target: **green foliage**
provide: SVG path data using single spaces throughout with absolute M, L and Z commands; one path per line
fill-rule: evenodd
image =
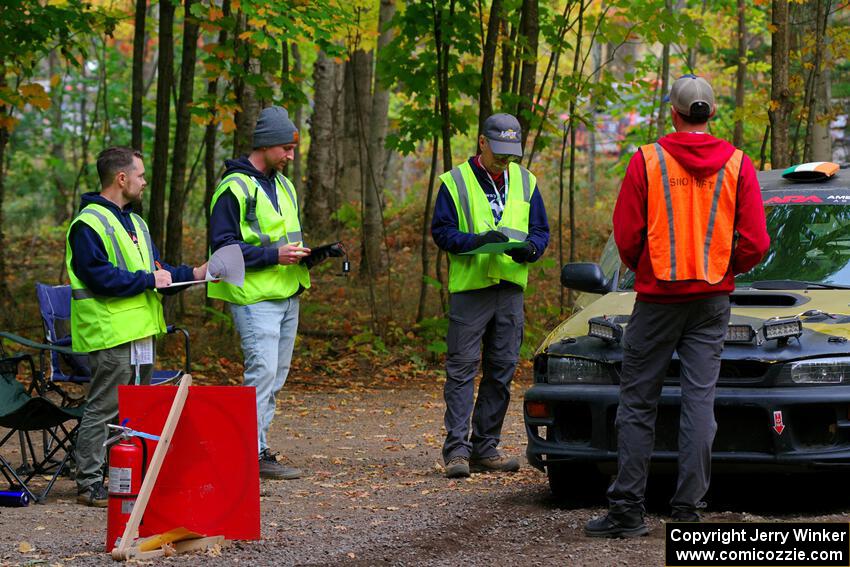
M 480 65 L 471 55 L 478 55 L 482 47 L 475 4 L 471 2 L 457 2 L 450 0 L 418 1 L 408 3 L 404 11 L 397 12 L 391 24 L 399 31 L 394 39 L 380 55 L 379 59 L 385 78 L 399 87 L 397 130 L 387 136 L 387 146 L 405 154 L 413 153 L 418 141 L 429 140 L 440 133 L 441 121 L 435 110 L 435 101 L 438 93 L 437 76 L 437 54 L 435 48 L 434 22 L 435 16 L 433 3 L 441 15 L 441 41 L 449 46 L 448 77 L 451 133 L 465 133 L 477 119 L 477 110 L 473 104 L 480 87 Z
M 229 314 L 221 310 L 208 306 L 204 306 L 203 310 L 215 324 L 219 325 L 224 329 L 230 331 L 234 328 L 233 325 L 232 319 Z
M 428 275 L 424 275 L 423 280 L 427 285 L 434 288 L 438 290 L 442 289 L 442 283 L 438 280 Z
M 382 338 L 370 331 L 365 331 L 351 337 L 348 343 L 349 348 L 354 348 L 364 353 L 373 355 L 380 354 L 386 354 L 389 352 Z
M 445 339 L 448 329 L 448 319 L 444 317 L 426 318 L 419 322 L 417 326 L 417 332 L 426 344 L 426 350 L 436 354 L 443 354 L 447 352 L 447 347 Z
M 348 229 L 354 229 L 360 227 L 361 223 L 361 212 L 358 206 L 349 202 L 347 202 L 342 204 L 338 210 L 332 214 L 332 219 Z

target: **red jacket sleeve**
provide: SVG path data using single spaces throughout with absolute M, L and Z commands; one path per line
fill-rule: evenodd
M 769 248 L 770 240 L 767 230 L 763 204 L 760 189 L 752 163 L 748 156 L 744 155 L 742 161 L 738 184 L 735 224 L 735 230 L 737 234 L 737 242 L 732 255 L 732 268 L 734 275 L 746 272 L 759 263 Z
M 615 207 L 613 217 L 614 237 L 621 258 L 625 265 L 633 271 L 637 271 L 637 266 L 646 242 L 647 214 L 647 198 L 648 190 L 646 176 L 646 168 L 642 153 L 638 151 L 632 157 L 627 168 L 619 193 Z

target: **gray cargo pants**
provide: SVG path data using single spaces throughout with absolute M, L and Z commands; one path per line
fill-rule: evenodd
M 730 303 L 727 295 L 684 303 L 664 304 L 636 302 L 623 339 L 624 350 L 616 424 L 618 431 L 618 475 L 608 490 L 609 508 L 614 515 L 630 515 L 642 513 L 650 459 L 653 450 L 657 409 L 664 378 L 674 350 L 678 353 L 681 364 L 681 410 L 678 443 L 678 477 L 676 491 L 670 503 L 674 510 L 693 511 L 708 489 L 710 474 L 711 449 L 716 430 L 714 415 L 715 388 L 719 373 L 723 343 L 730 316 Z
M 106 449 L 103 445 L 108 436 L 107 424 L 115 421 L 118 416 L 118 402 L 117 387 L 121 385 L 132 384 L 135 378 L 135 367 L 130 365 L 130 342 L 115 347 L 91 352 L 89 358 L 92 374 L 86 398 L 86 405 L 77 434 L 74 456 L 77 466 L 76 480 L 79 491 L 85 489 L 95 483 L 104 481 L 102 469 L 105 461 Z M 141 383 L 149 385 L 154 365 L 142 365 L 140 369 Z
M 510 400 L 510 385 L 518 360 L 523 334 L 524 315 L 523 310 L 523 289 L 511 284 L 501 284 L 484 289 L 455 293 L 450 296 L 449 323 L 447 338 L 446 381 L 444 388 L 446 407 L 444 422 L 447 433 L 443 449 L 443 456 L 446 463 L 455 456 L 476 457 L 496 456 L 503 422 Z M 478 373 L 479 361 L 483 364 L 483 375 L 473 407 L 475 378 Z M 469 438 L 470 416 L 472 420 L 472 434 Z

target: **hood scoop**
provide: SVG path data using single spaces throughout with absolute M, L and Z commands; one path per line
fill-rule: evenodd
M 733 307 L 793 307 L 802 305 L 810 301 L 810 297 L 799 294 L 786 292 L 770 292 L 755 290 L 751 291 L 737 291 L 730 295 L 730 302 Z

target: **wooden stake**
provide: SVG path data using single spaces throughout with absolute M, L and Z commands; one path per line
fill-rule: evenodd
M 132 513 L 123 533 L 119 545 L 112 550 L 111 555 L 115 560 L 125 560 L 129 558 L 128 551 L 138 535 L 138 528 L 157 478 L 177 425 L 188 394 L 188 389 L 192 382 L 191 374 L 185 374 L 181 380 L 169 413 L 150 463 L 138 497 L 133 507 Z

